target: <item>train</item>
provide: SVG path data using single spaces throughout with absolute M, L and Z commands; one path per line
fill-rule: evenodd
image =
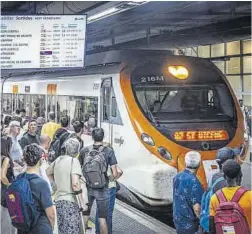
M 207 185 L 207 181 L 218 168 L 215 158 L 218 150 L 225 146 L 233 148 L 240 147 L 242 152 L 240 158 L 245 159 L 248 143 L 244 135 L 244 121 L 242 112 L 234 92 L 225 76 L 210 60 L 196 57 L 180 56 L 173 55 L 171 51 L 139 50 L 126 50 L 122 51 L 112 51 L 96 54 L 86 55 L 85 69 L 77 69 L 40 73 L 29 76 L 18 76 L 6 81 L 3 88 L 3 112 L 13 112 L 17 108 L 25 108 L 32 115 L 42 115 L 46 118 L 49 111 L 54 111 L 59 118 L 62 112 L 67 113 L 71 119 L 78 118 L 88 122 L 88 117 L 93 116 L 96 121 L 96 126 L 102 127 L 106 133 L 104 141 L 113 147 L 119 165 L 125 173 L 119 180 L 125 191 L 125 195 L 132 203 L 141 208 L 164 207 L 171 205 L 173 198 L 173 178 L 180 171 L 184 169 L 184 157 L 187 152 L 193 150 L 200 152 L 202 160 L 197 176 L 205 189 Z M 90 131 L 86 131 L 83 136 L 85 146 L 91 145 L 92 141 Z

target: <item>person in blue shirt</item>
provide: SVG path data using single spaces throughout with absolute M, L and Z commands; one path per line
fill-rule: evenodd
M 193 234 L 197 232 L 199 228 L 200 207 L 201 201 L 202 196 L 204 191 L 200 182 L 196 176 L 197 171 L 200 166 L 201 160 L 201 154 L 195 151 L 189 151 L 185 156 L 185 164 L 186 168 L 175 176 L 173 182 L 173 220 L 178 234 Z

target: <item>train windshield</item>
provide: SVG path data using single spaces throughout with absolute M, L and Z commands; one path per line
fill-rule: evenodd
M 198 85 L 178 86 L 138 86 L 135 87 L 135 94 L 137 101 L 145 115 L 153 123 L 159 122 L 160 123 L 193 122 L 216 121 L 231 121 L 234 117 L 234 105 L 230 94 L 225 84 L 218 84 L 214 85 Z

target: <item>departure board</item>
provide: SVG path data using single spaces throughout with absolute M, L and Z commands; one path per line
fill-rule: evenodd
M 15 16 L 1 16 L 1 69 L 38 69 L 53 68 L 84 67 L 86 23 L 86 15 L 53 15 L 19 16 Z

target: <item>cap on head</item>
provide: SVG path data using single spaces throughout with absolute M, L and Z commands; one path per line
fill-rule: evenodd
M 185 163 L 187 168 L 193 169 L 197 169 L 199 167 L 201 159 L 201 156 L 199 152 L 195 151 L 190 151 L 186 153 L 185 158 Z
M 229 159 L 223 164 L 223 171 L 225 176 L 231 179 L 233 179 L 237 177 L 239 174 L 240 176 L 241 171 L 241 167 L 235 160 Z
M 230 159 L 234 159 L 236 156 L 237 148 L 236 151 L 228 147 L 223 147 L 225 148 L 222 148 L 218 151 L 216 156 L 216 160 L 219 165 L 222 165 L 226 160 Z

